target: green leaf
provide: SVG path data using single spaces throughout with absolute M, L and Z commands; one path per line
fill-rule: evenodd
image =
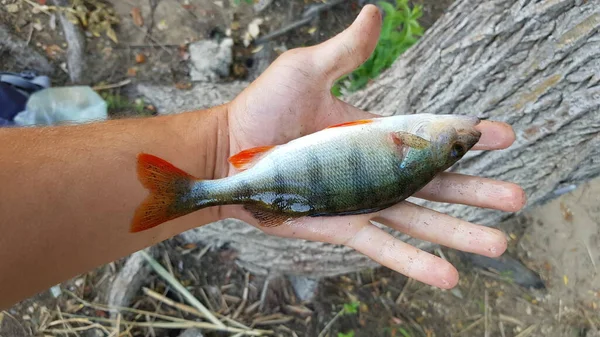
M 344 304 L 343 311 L 344 309 L 344 314 L 353 314 L 358 312 L 358 307 L 360 304 L 360 302 L 356 301 L 352 301 L 354 302 Z
M 405 337 L 411 337 L 411 336 L 405 329 L 400 327 L 399 329 L 400 333 L 403 333 L 401 334 Z
M 354 337 L 354 332 L 355 331 L 351 330 L 347 333 L 338 332 L 337 337 Z

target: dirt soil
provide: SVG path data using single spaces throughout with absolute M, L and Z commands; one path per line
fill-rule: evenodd
M 289 281 L 278 278 L 270 280 L 248 274 L 235 264 L 235 253 L 224 248 L 216 249 L 186 245 L 175 238 L 157 245 L 158 259 L 197 298 L 214 312 L 235 317 L 240 322 L 258 329 L 271 329 L 278 336 L 522 336 L 600 336 L 596 329 L 600 324 L 600 279 L 597 272 L 600 255 L 598 242 L 600 233 L 600 178 L 500 225 L 510 239 L 509 253 L 540 274 L 546 286 L 546 290 L 530 290 L 517 286 L 505 275 L 475 268 L 464 261 L 452 250 L 442 249 L 441 253 L 459 268 L 462 280 L 454 291 L 443 291 L 412 281 L 385 268 L 321 280 L 316 300 L 304 303 L 296 297 Z M 115 28 L 119 43 L 115 43 L 104 35 L 87 37 L 87 64 L 86 79 L 91 85 L 112 84 L 130 79 L 131 85 L 112 90 L 111 94 L 124 93 L 139 80 L 177 86 L 184 90 L 189 80 L 187 45 L 192 41 L 226 36 L 229 31 L 235 42 L 234 57 L 230 79 L 248 79 L 255 65 L 256 45 L 244 45 L 243 38 L 249 24 L 258 17 L 264 21 L 260 26 L 261 37 L 300 19 L 301 13 L 321 1 L 305 0 L 275 1 L 258 14 L 248 5 L 233 6 L 229 1 L 190 0 L 110 0 L 100 2 L 112 5 L 121 23 Z M 63 293 L 56 298 L 49 290 L 22 302 L 0 314 L 0 336 L 109 336 L 113 329 L 90 324 L 109 320 L 152 321 L 157 318 L 122 311 L 122 317 L 111 317 L 111 311 L 98 305 L 105 303 L 105 292 L 110 280 L 123 266 L 124 261 L 116 261 L 60 285 Z M 66 68 L 66 43 L 54 13 L 39 11 L 39 0 L 0 0 L 0 22 L 48 58 L 59 70 L 53 75 L 54 86 L 69 84 Z M 286 49 L 318 43 L 341 31 L 350 24 L 360 9 L 359 1 L 350 1 L 322 13 L 312 22 L 272 40 L 267 47 L 273 49 L 272 57 Z M 177 306 L 166 304 L 140 289 L 131 303 L 131 308 L 189 320 L 198 318 Z M 139 326 L 119 331 L 119 336 L 177 336 L 186 330 L 184 323 L 170 328 Z M 141 285 L 177 303 L 187 303 L 154 272 Z M 424 6 L 423 26 L 429 27 L 452 1 L 419 0 Z M 20 71 L 15 62 L 3 57 L 0 61 L 1 70 Z M 142 27 L 137 26 L 132 15 L 138 9 L 144 21 Z M 204 336 L 225 336 L 232 335 L 204 330 Z

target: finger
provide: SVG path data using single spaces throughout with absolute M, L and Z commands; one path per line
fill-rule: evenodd
M 373 5 L 366 5 L 359 14 L 351 26 L 332 38 L 318 45 L 314 46 L 314 64 L 319 65 L 319 69 L 326 77 L 330 85 L 343 75 L 351 72 L 367 60 L 373 52 L 378 42 L 381 26 L 381 15 L 378 8 Z
M 459 250 L 491 257 L 498 257 L 506 250 L 507 242 L 505 235 L 499 230 L 478 225 L 408 202 L 403 202 L 378 213 L 372 217 L 373 221 L 379 222 L 414 238 L 427 241 Z
M 350 239 L 345 245 L 367 256 L 378 263 L 402 274 L 408 277 L 440 288 L 447 289 L 453 288 L 458 282 L 458 272 L 450 263 L 438 257 L 414 247 L 396 238 L 384 231 L 371 224 L 367 224 Z
M 437 175 L 432 181 L 419 191 L 413 195 L 414 197 L 428 200 L 436 202 L 455 203 L 485 208 L 495 209 L 508 212 L 515 212 L 521 209 L 526 203 L 526 195 L 524 190 L 520 186 L 513 183 L 480 177 L 447 172 L 444 172 Z
M 476 127 L 482 134 L 480 139 L 477 144 L 473 148 L 473 150 L 495 150 L 507 148 L 512 145 L 515 140 L 515 134 L 513 128 L 508 124 L 503 122 L 486 120 L 482 120 Z

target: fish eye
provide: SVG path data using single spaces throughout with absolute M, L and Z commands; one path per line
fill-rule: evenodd
M 451 152 L 451 156 L 455 158 L 456 158 L 460 157 L 464 155 L 466 151 L 463 145 L 458 143 L 455 143 L 452 147 Z

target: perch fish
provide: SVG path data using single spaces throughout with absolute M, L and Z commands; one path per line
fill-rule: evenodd
M 376 212 L 401 202 L 425 186 L 439 173 L 447 169 L 463 157 L 478 141 L 482 134 L 474 128 L 480 121 L 477 117 L 454 115 L 416 114 L 373 118 L 335 125 L 277 146 L 263 146 L 245 150 L 229 158 L 229 162 L 241 172 L 229 177 L 212 180 L 198 179 L 160 158 L 143 152 L 138 157 L 138 178 L 151 193 L 135 212 L 130 231 L 139 232 L 206 207 L 237 204 L 242 205 L 264 226 L 277 226 L 301 217 L 338 216 Z

